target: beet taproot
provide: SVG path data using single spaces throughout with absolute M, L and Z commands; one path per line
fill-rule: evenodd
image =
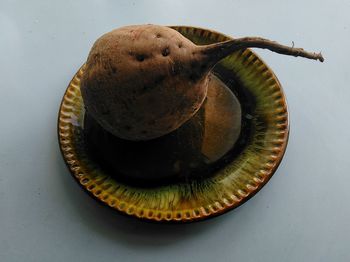
M 255 37 L 246 37 L 208 45 L 200 46 L 196 45 L 175 30 L 168 27 L 155 25 L 136 25 L 123 27 L 112 31 L 99 38 L 93 46 L 89 54 L 81 84 L 82 95 L 87 112 L 105 129 L 117 137 L 129 140 L 148 140 L 162 136 L 175 130 L 192 117 L 200 108 L 206 97 L 210 70 L 222 59 L 237 50 L 252 47 L 265 48 L 281 54 L 304 57 L 324 62 L 321 54 L 307 52 L 300 48 L 288 47 L 266 39 Z

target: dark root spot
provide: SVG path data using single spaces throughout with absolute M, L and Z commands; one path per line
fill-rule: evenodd
M 163 57 L 164 56 L 168 56 L 170 53 L 170 52 L 169 48 L 165 48 L 162 52 Z
M 183 44 L 180 42 L 178 45 L 179 48 L 182 48 Z
M 145 56 L 141 54 L 137 54 L 139 55 L 136 55 L 136 59 L 141 62 L 144 61 L 145 57 Z
M 160 38 L 161 36 L 160 32 L 159 34 L 158 32 L 156 35 L 156 38 Z

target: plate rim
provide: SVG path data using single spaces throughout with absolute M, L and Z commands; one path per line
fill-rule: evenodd
M 115 207 L 110 205 L 109 203 L 101 199 L 83 185 L 72 169 L 71 165 L 69 164 L 61 142 L 60 125 L 61 121 L 60 120 L 62 109 L 66 97 L 70 87 L 79 73 L 84 68 L 85 62 L 74 75 L 68 85 L 61 100 L 58 113 L 57 126 L 57 133 L 59 146 L 62 157 L 69 171 L 72 176 L 83 190 L 85 192 L 99 203 L 112 209 L 117 211 L 120 214 L 130 217 L 149 222 L 166 223 L 188 223 L 201 221 L 216 217 L 231 211 L 245 203 L 259 192 L 270 180 L 280 165 L 285 154 L 289 139 L 290 131 L 290 119 L 288 105 L 286 97 L 282 86 L 279 80 L 271 68 L 265 63 L 262 58 L 250 49 L 246 49 L 261 61 L 271 74 L 274 79 L 278 84 L 278 87 L 283 96 L 282 97 L 283 104 L 285 108 L 286 118 L 286 124 L 285 131 L 286 133 L 283 145 L 279 153 L 274 166 L 270 169 L 269 174 L 257 187 L 246 196 L 233 205 L 220 210 L 217 212 L 213 212 L 208 215 L 205 215 L 189 219 L 180 218 L 176 220 L 174 216 L 170 219 L 163 219 L 159 220 L 145 216 L 139 216 L 136 214 L 130 214 Z M 200 27 L 186 26 L 178 25 L 180 26 L 168 26 L 174 29 L 193 30 L 197 30 L 220 36 L 222 38 L 232 39 L 233 38 L 217 31 Z

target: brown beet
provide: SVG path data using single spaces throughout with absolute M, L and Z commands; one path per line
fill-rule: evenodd
M 206 96 L 210 71 L 216 63 L 226 56 L 237 50 L 252 47 L 266 48 L 278 53 L 315 59 L 323 61 L 323 57 L 319 54 L 305 52 L 303 49 L 286 47 L 269 40 L 253 37 L 242 38 L 204 46 L 196 45 L 176 31 L 168 27 L 153 25 L 139 25 L 119 28 L 104 35 L 97 40 L 91 50 L 86 63 L 86 68 L 82 80 L 81 89 L 84 102 L 88 113 L 106 130 L 121 138 L 131 140 L 147 140 L 162 136 L 176 129 L 193 116 L 201 106 Z

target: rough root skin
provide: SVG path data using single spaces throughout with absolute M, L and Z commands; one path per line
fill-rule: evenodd
M 255 37 L 248 37 L 236 39 L 204 46 L 197 46 L 178 32 L 168 27 L 153 25 L 139 25 L 119 28 L 104 35 L 97 40 L 90 51 L 86 64 L 86 69 L 82 79 L 81 90 L 84 103 L 88 112 L 104 129 L 121 138 L 131 140 L 148 140 L 162 136 L 175 130 L 187 121 L 198 111 L 206 97 L 210 71 L 215 64 L 235 51 L 252 47 L 264 48 L 282 54 L 294 56 L 299 56 L 324 62 L 324 57 L 320 54 L 307 52 L 301 48 L 288 47 L 267 39 Z

